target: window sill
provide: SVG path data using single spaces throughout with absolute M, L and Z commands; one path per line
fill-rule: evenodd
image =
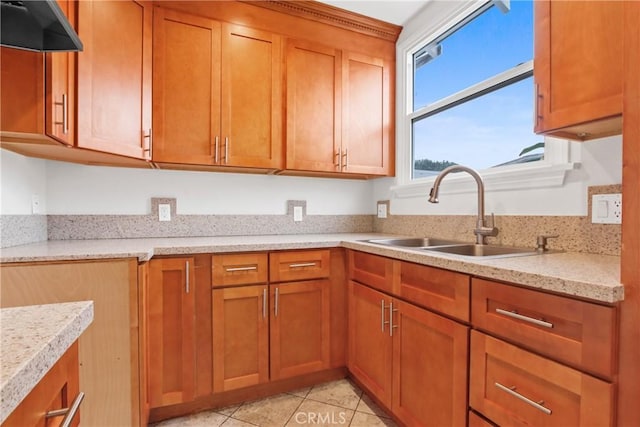
M 578 167 L 579 163 L 569 163 L 553 164 L 540 162 L 525 166 L 519 165 L 513 169 L 505 167 L 498 170 L 488 170 L 480 171 L 487 192 L 505 190 L 522 190 L 540 188 L 560 187 L 564 184 L 565 178 L 568 172 Z M 477 187 L 475 180 L 467 173 L 455 173 L 446 177 L 440 190 L 440 194 L 459 194 L 476 192 Z M 436 176 L 417 180 L 412 182 L 391 187 L 392 195 L 397 198 L 409 198 L 426 197 L 432 187 Z

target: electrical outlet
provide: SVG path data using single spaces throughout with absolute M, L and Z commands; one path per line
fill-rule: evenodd
M 387 206 L 389 206 L 385 203 L 378 203 L 377 206 L 377 217 L 382 219 L 387 218 Z
M 32 194 L 32 214 L 39 214 L 41 213 L 39 196 L 34 194 L 33 196 Z
M 293 209 L 293 216 L 294 222 L 301 222 L 303 219 L 303 207 L 301 206 L 294 206 Z
M 592 223 L 609 224 L 621 224 L 622 220 L 622 195 L 618 193 L 619 194 L 599 194 L 593 195 L 592 202 Z
M 158 207 L 158 211 L 159 221 L 171 221 L 171 205 L 169 204 L 159 204 Z

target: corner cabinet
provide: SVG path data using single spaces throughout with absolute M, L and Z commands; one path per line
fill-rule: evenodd
M 538 1 L 534 3 L 535 41 L 535 56 L 534 74 L 536 89 L 536 109 L 535 132 L 566 138 L 584 140 L 622 133 L 623 51 L 623 1 L 592 1 L 576 2 L 554 1 Z
M 78 33 L 84 45 L 84 51 L 78 55 L 78 97 L 77 146 L 83 148 L 147 160 L 151 160 L 151 83 L 152 7 L 150 2 L 128 0 L 124 1 L 79 1 Z
M 281 37 L 272 33 L 232 24 L 223 23 L 207 18 L 156 7 L 154 11 L 154 132 L 153 162 L 164 163 L 278 169 L 282 163 Z
M 393 175 L 393 145 L 392 92 L 390 78 L 391 66 L 381 59 L 307 41 L 289 39 L 286 43 L 286 98 L 287 146 L 286 169 L 290 170 L 363 175 Z

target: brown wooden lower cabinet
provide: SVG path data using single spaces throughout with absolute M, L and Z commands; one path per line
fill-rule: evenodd
M 5 420 L 1 425 L 8 427 L 14 426 L 27 427 L 59 425 L 66 413 L 56 417 L 47 418 L 46 414 L 62 409 L 71 407 L 80 392 L 79 379 L 78 345 L 76 341 L 51 368 L 48 372 Z M 72 417 L 71 426 L 76 427 L 80 424 L 80 412 L 76 412 L 76 415 Z
M 349 282 L 349 368 L 353 376 L 402 422 L 408 425 L 432 425 L 465 426 L 467 418 L 467 383 L 468 327 L 355 282 Z
M 470 381 L 470 406 L 497 424 L 507 426 L 613 426 L 614 402 L 614 388 L 613 384 L 596 378 L 477 331 L 472 331 L 471 336 Z
M 227 391 L 328 369 L 330 364 L 330 285 L 328 280 L 312 280 L 272 285 L 260 285 L 213 289 L 213 362 L 214 392 Z

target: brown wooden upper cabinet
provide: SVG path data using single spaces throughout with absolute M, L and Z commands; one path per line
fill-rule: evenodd
M 390 66 L 381 59 L 353 53 L 307 41 L 297 40 L 288 40 L 286 50 L 286 120 L 287 124 L 286 147 L 286 170 L 321 172 L 332 172 L 367 175 L 393 175 L 391 140 L 393 136 L 391 97 Z
M 2 64 L 2 69 L 0 97 L 3 108 L 0 109 L 1 136 L 3 140 L 18 138 L 37 139 L 41 137 L 49 137 L 70 146 L 74 146 L 75 136 L 75 68 L 76 54 L 71 52 L 40 53 L 12 48 L 2 47 L 0 53 Z M 77 29 L 76 10 L 77 3 L 73 0 L 57 0 L 59 5 L 73 27 Z
M 78 57 L 78 146 L 85 148 L 142 159 L 150 160 L 151 126 L 151 48 L 152 10 L 150 2 L 129 0 L 125 1 L 79 1 L 79 35 L 84 45 L 84 50 Z
M 535 132 L 573 139 L 584 140 L 622 133 L 622 97 L 623 81 L 622 77 L 623 55 L 623 1 L 595 1 L 583 2 L 539 1 L 534 3 L 535 25 L 535 54 L 534 74 L 536 86 L 536 110 Z
M 184 164 L 248 167 L 277 169 L 282 162 L 281 108 L 281 38 L 275 34 L 156 7 L 154 11 L 154 128 L 153 161 Z

